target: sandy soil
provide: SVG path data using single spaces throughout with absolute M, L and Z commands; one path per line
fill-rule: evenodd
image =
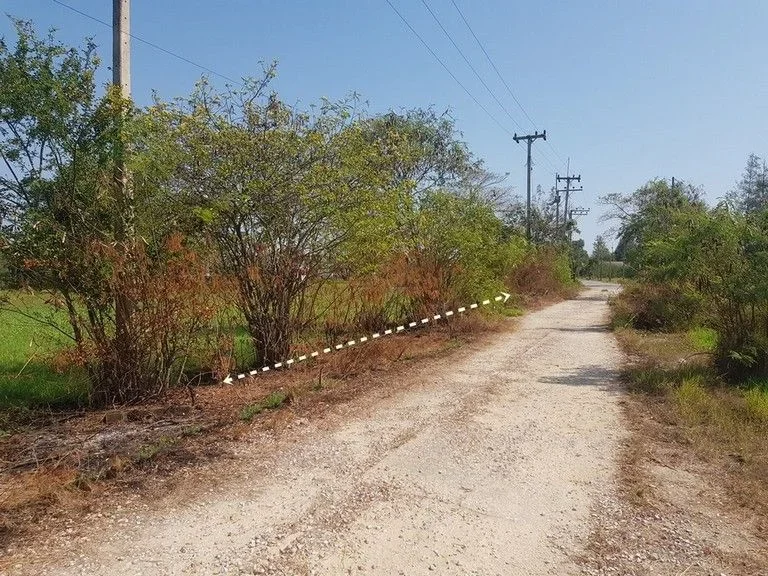
M 514 332 L 499 334 L 492 342 L 438 363 L 431 361 L 413 373 L 411 384 L 392 393 L 378 389 L 327 411 L 322 418 L 301 419 L 279 434 L 254 433 L 240 447 L 238 456 L 201 480 L 195 498 L 169 497 L 157 502 L 129 503 L 111 514 L 92 514 L 86 522 L 38 547 L 38 556 L 17 560 L 9 574 L 207 575 L 212 574 L 470 574 L 487 575 L 579 573 L 581 569 L 572 561 L 590 532 L 590 515 L 596 503 L 614 492 L 619 445 L 624 439 L 617 374 L 623 357 L 606 327 L 606 297 L 617 287 L 592 282 L 581 296 L 523 317 Z

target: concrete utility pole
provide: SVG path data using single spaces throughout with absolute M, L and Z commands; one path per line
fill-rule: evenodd
M 559 229 L 560 206 L 561 198 L 558 190 L 556 185 L 552 190 L 554 194 L 553 202 L 552 200 L 551 204 L 556 204 L 556 223 L 555 230 L 556 234 Z
M 125 102 L 130 100 L 131 93 L 130 70 L 130 0 L 113 0 L 113 85 L 118 89 L 120 100 L 116 111 L 117 133 L 115 144 L 114 173 L 115 196 L 120 215 L 120 222 L 116 231 L 116 239 L 122 242 L 126 257 L 126 262 L 130 263 L 135 235 L 135 223 L 133 191 L 125 161 L 126 143 L 123 133 L 124 113 L 126 106 Z M 131 272 L 123 270 L 119 273 L 121 288 L 115 293 L 115 324 L 116 340 L 119 351 L 118 357 L 124 357 L 121 361 L 130 365 L 133 357 L 133 345 L 130 328 L 133 305 L 130 297 L 122 288 L 122 283 Z
M 113 85 L 120 87 L 120 92 L 122 97 L 127 99 L 131 97 L 130 56 L 130 0 L 113 0 Z
M 536 131 L 533 135 L 519 136 L 515 133 L 513 137 L 513 140 L 518 143 L 523 140 L 527 140 L 527 191 L 526 214 L 526 236 L 527 240 L 531 241 L 531 172 L 532 168 L 531 147 L 533 141 L 540 138 L 546 140 L 546 131 L 545 129 L 541 135 Z
M 118 88 L 121 99 L 126 101 L 131 99 L 130 46 L 131 42 L 130 29 L 130 0 L 113 0 L 113 85 Z M 125 144 L 122 134 L 122 119 L 120 119 L 120 128 L 115 149 L 115 172 L 114 177 L 116 189 L 116 196 L 121 209 L 122 225 L 121 235 L 130 242 L 134 236 L 133 192 L 128 171 L 125 165 Z M 121 102 L 120 114 L 124 108 Z

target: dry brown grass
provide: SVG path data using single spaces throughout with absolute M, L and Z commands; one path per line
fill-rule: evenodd
M 479 312 L 432 328 L 373 341 L 332 354 L 316 362 L 229 385 L 196 386 L 194 396 L 182 389 L 174 390 L 162 401 L 122 410 L 96 411 L 61 419 L 47 419 L 0 440 L 0 548 L 66 517 L 74 517 L 95 505 L 104 505 L 107 494 L 113 491 L 145 489 L 156 483 L 147 481 L 171 477 L 177 469 L 197 466 L 228 456 L 227 443 L 237 441 L 255 427 L 282 429 L 298 416 L 310 416 L 379 386 L 406 386 L 408 381 L 404 376 L 416 363 L 448 355 L 467 343 L 510 325 L 510 319 L 486 316 Z M 240 420 L 244 408 L 263 402 L 276 391 L 286 394 L 285 408 L 252 414 L 251 423 Z
M 749 402 L 740 391 L 724 386 L 710 367 L 711 356 L 697 353 L 696 339 L 685 333 L 660 334 L 631 330 L 617 330 L 618 340 L 631 359 L 624 378 L 629 393 L 621 400 L 629 433 L 621 447 L 617 488 L 619 498 L 599 500 L 595 505 L 592 530 L 585 544 L 585 552 L 575 558 L 591 573 L 641 575 L 653 573 L 698 576 L 721 574 L 748 576 L 763 574 L 768 563 L 768 530 L 765 486 L 765 427 L 746 415 Z
M 631 402 L 630 416 L 644 437 L 689 453 L 698 460 L 710 481 L 728 494 L 731 507 L 749 510 L 759 516 L 758 525 L 768 530 L 768 486 L 765 481 L 768 476 L 768 414 L 763 416 L 759 397 L 740 388 L 725 384 L 711 368 L 708 355 L 698 353 L 684 333 L 648 333 L 624 328 L 616 333 L 624 348 L 635 358 L 635 363 L 626 370 L 627 385 L 638 402 Z

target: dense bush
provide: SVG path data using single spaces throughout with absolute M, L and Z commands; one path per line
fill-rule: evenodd
M 752 200 L 762 194 L 762 189 L 752 190 L 748 184 L 741 183 L 742 196 L 751 200 L 708 208 L 701 202 L 697 190 L 682 185 L 672 190 L 664 181 L 655 181 L 625 198 L 612 197 L 611 202 L 620 208 L 624 216 L 622 244 L 629 260 L 638 271 L 638 284 L 626 290 L 616 303 L 618 314 L 630 320 L 634 326 L 656 329 L 684 329 L 697 314 L 702 324 L 717 331 L 716 362 L 724 375 L 736 379 L 752 374 L 768 375 L 768 207 Z
M 649 330 L 670 331 L 685 330 L 694 325 L 696 317 L 701 309 L 701 303 L 694 293 L 685 291 L 671 284 L 645 283 L 626 283 L 621 293 L 610 302 L 613 310 L 614 325 Z
M 62 46 L 51 37 L 37 38 L 29 23 L 15 22 L 19 39 L 14 51 L 0 41 L 0 150 L 8 168 L 0 180 L 3 258 L 17 281 L 32 290 L 45 292 L 52 308 L 65 311 L 76 357 L 90 375 L 93 402 L 100 404 L 131 402 L 158 395 L 180 379 L 187 348 L 205 317 L 198 304 L 204 293 L 194 255 L 168 243 L 168 231 L 154 243 L 146 242 L 135 217 L 149 216 L 154 206 L 141 187 L 123 189 L 117 182 L 123 179 L 120 160 L 134 111 L 130 104 L 111 91 L 98 96 L 94 78 L 99 62 L 90 43 L 80 51 Z M 50 325 L 48 313 L 36 317 Z
M 17 22 L 18 43 L 13 50 L 0 40 L 0 150 L 9 170 L 0 175 L 2 274 L 31 290 L 44 292 L 51 307 L 67 317 L 74 351 L 67 356 L 82 365 L 89 376 L 93 402 L 102 405 L 141 401 L 196 376 L 226 374 L 236 362 L 274 363 L 285 359 L 296 347 L 362 330 L 374 330 L 413 315 L 432 313 L 492 296 L 507 288 L 545 295 L 570 283 L 569 259 L 562 249 L 533 247 L 498 218 L 502 179 L 486 171 L 460 138 L 451 118 L 425 109 L 367 117 L 355 98 L 299 110 L 267 92 L 274 68 L 234 89 L 216 90 L 203 79 L 190 97 L 139 109 L 111 89 L 101 95 L 94 80 L 99 61 L 90 43 L 80 50 L 64 47 L 51 36 L 38 38 L 29 23 Z M 238 354 L 244 342 L 249 354 Z
M 413 306 L 413 314 L 427 314 L 464 304 L 474 299 L 497 293 L 504 288 L 504 275 L 522 256 L 525 247 L 519 238 L 508 241 L 502 239 L 502 226 L 489 203 L 473 194 L 463 196 L 444 191 L 433 191 L 426 194 L 419 205 L 415 240 L 406 253 L 403 281 L 406 293 Z
M 549 246 L 529 247 L 517 262 L 509 267 L 506 277 L 506 285 L 515 292 L 536 297 L 556 295 L 561 294 L 572 286 L 571 267 L 568 254 L 559 248 Z

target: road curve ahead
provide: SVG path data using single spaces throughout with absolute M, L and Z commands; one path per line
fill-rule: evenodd
M 405 575 L 454 574 L 500 575 L 567 574 L 580 571 L 572 562 L 589 530 L 592 503 L 612 493 L 618 447 L 623 436 L 617 379 L 621 355 L 607 324 L 607 297 L 616 286 L 591 282 L 579 297 L 524 316 L 515 331 L 498 335 L 491 343 L 460 352 L 453 358 L 431 361 L 415 371 L 408 387 L 370 392 L 330 410 L 328 416 L 301 422 L 282 434 L 254 437 L 202 497 L 126 508 L 122 517 L 94 518 L 88 537 L 17 570 L 29 574 L 192 575 L 231 574 Z

